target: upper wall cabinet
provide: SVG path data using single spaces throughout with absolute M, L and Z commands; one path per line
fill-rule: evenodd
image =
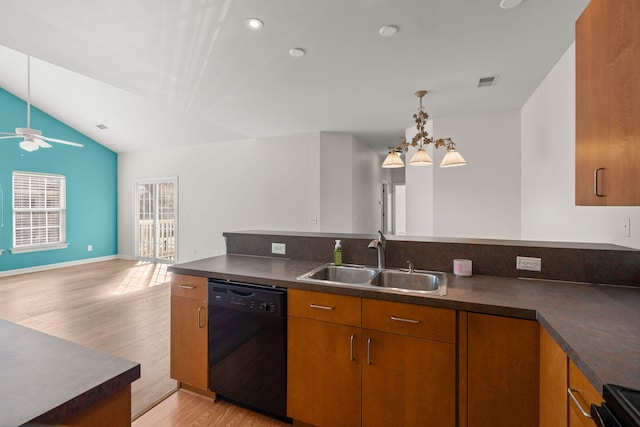
M 592 0 L 576 23 L 576 205 L 640 206 L 640 0 Z

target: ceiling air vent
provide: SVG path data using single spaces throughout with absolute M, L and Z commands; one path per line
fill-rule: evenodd
M 494 75 L 496 76 L 484 77 L 479 79 L 478 83 L 478 87 L 486 87 L 493 86 L 496 84 L 498 75 Z
M 99 129 L 104 130 L 109 128 L 105 125 L 103 124 L 98 124 L 95 126 Z

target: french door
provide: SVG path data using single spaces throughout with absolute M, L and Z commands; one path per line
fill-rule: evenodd
M 137 180 L 135 184 L 135 206 L 136 258 L 155 262 L 170 263 L 176 263 L 177 257 L 177 177 Z

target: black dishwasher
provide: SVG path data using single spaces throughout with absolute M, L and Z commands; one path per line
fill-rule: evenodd
M 208 285 L 209 375 L 210 388 L 219 397 L 288 421 L 286 417 L 286 321 L 286 289 L 281 288 L 210 279 Z

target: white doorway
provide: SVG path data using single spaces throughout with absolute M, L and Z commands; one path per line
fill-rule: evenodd
M 406 184 L 393 184 L 393 235 L 406 235 Z
M 399 235 L 406 235 L 406 188 L 405 184 L 400 184 L 382 183 L 382 222 L 383 226 L 382 230 L 384 234 Z
M 138 180 L 134 183 L 135 189 L 135 204 L 136 208 L 135 217 L 135 249 L 136 259 L 165 263 L 175 263 L 177 259 L 177 187 L 177 177 L 162 178 Z

